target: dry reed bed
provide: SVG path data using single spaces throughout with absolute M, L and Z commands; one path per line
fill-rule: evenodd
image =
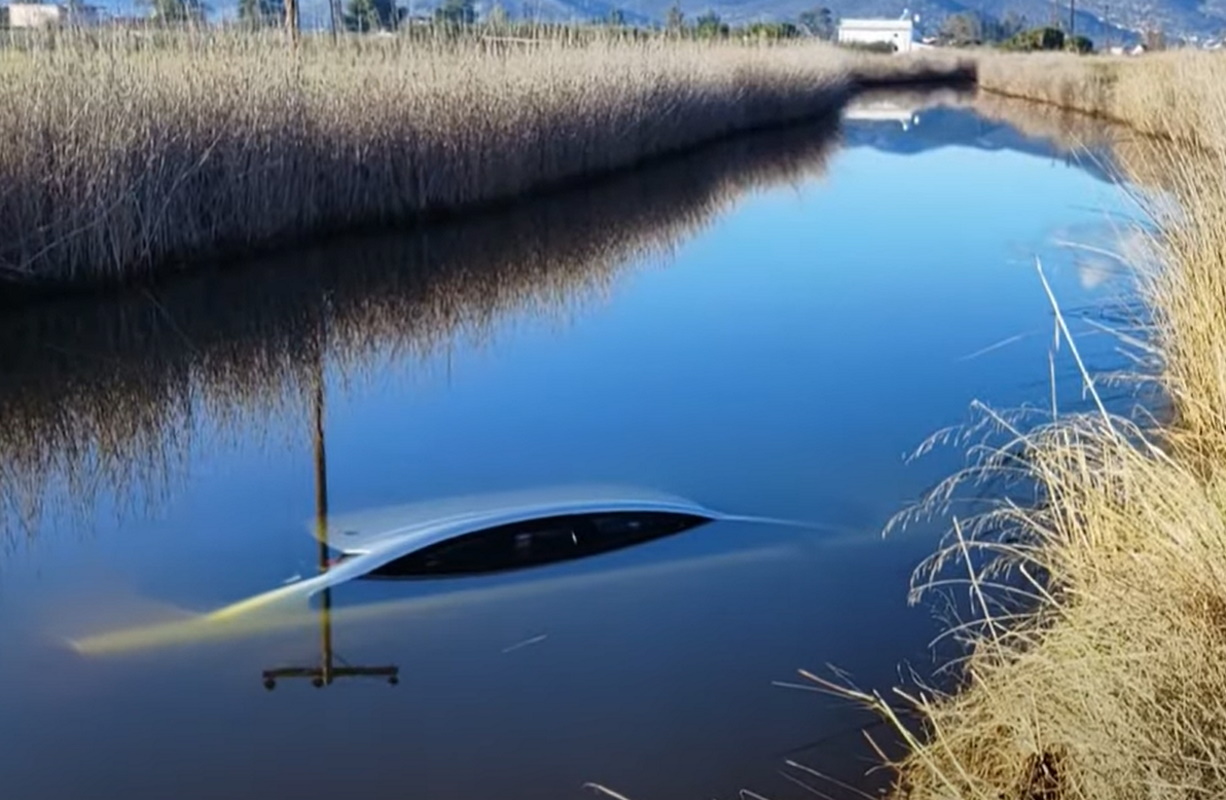
M 304 458 L 308 427 L 306 401 L 320 362 L 354 377 L 384 357 L 424 360 L 459 339 L 487 339 L 507 316 L 528 312 L 562 319 L 578 304 L 598 295 L 622 269 L 668 251 L 752 190 L 821 174 L 835 139 L 837 117 L 830 116 L 809 125 L 739 137 L 514 207 L 406 232 L 335 241 L 325 246 L 286 253 L 240 269 L 192 275 L 136 291 L 66 298 L 0 316 L 0 418 L 0 496 L 10 505 L 8 523 L 34 530 L 46 509 L 72 503 L 85 515 L 98 495 L 155 499 L 190 453 L 198 451 L 202 419 L 222 437 L 256 434 L 272 420 L 300 416 Z
M 910 733 L 881 697 L 860 696 L 898 723 L 912 750 L 898 765 L 897 796 L 925 800 L 1062 800 L 1066 798 L 1159 800 L 1226 796 L 1226 396 L 1226 63 L 1219 56 L 1176 54 L 1132 62 L 1071 58 L 989 58 L 979 67 L 985 86 L 1126 121 L 1160 139 L 1131 138 L 1117 144 L 1118 159 L 1130 174 L 1159 182 L 1169 195 L 1151 206 L 1159 224 L 1153 243 L 1160 263 L 1137 268 L 1136 279 L 1147 308 L 1143 340 L 1130 343 L 1150 362 L 1173 413 L 1168 423 L 1143 430 L 1102 410 L 1025 430 L 988 411 L 985 422 L 1008 441 L 978 450 L 971 466 L 941 486 L 918 513 L 941 512 L 954 520 L 948 545 L 916 575 L 919 595 L 951 580 L 966 586 L 974 615 L 959 632 L 970 640 L 969 656 L 958 668 L 962 683 L 953 694 L 926 691 L 908 694 L 924 725 L 921 734 Z M 1004 478 L 1028 490 L 958 518 L 958 498 L 984 480 Z
M 337 44 L 311 38 L 295 53 L 276 35 L 159 36 L 147 33 L 40 42 L 0 53 L 0 269 L 4 277 L 20 281 L 68 283 L 129 278 L 181 260 L 283 242 L 319 232 L 388 222 L 521 195 L 536 189 L 616 169 L 743 131 L 817 116 L 838 106 L 850 84 L 841 54 L 823 46 L 751 46 L 663 41 L 596 41 L 579 46 L 547 39 L 530 48 L 491 47 L 479 42 L 350 37 Z
M 1063 54 L 985 54 L 976 59 L 979 87 L 998 93 L 1048 104 L 1121 122 L 1149 134 L 1221 147 L 1222 141 L 1203 142 L 1204 137 L 1221 136 L 1221 86 L 1226 77 L 1226 54 L 1178 51 L 1135 58 L 1100 56 L 1073 58 Z

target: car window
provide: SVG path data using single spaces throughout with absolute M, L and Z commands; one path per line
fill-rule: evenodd
M 707 518 L 694 515 L 664 512 L 614 512 L 605 514 L 594 515 L 590 517 L 596 535 L 602 538 L 613 539 L 621 537 L 637 540 L 662 536 L 690 529 L 709 521 Z
M 706 517 L 685 514 L 654 512 L 610 512 L 586 515 L 570 515 L 540 518 L 488 528 L 433 545 L 389 563 L 370 573 L 376 576 L 415 576 L 473 574 L 542 565 L 597 554 L 687 530 L 709 521 Z

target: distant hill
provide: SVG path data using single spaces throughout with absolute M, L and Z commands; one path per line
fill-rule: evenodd
M 919 28 L 926 32 L 935 32 L 944 18 L 952 14 L 972 12 L 1000 19 L 1011 13 L 1022 16 L 1029 25 L 1068 24 L 1069 1 L 1035 0 L 681 0 L 681 7 L 690 17 L 712 9 L 730 22 L 758 20 L 793 20 L 802 13 L 817 6 L 828 6 L 837 18 L 875 17 L 898 18 L 905 12 L 920 15 Z M 1162 30 L 1169 36 L 1201 40 L 1222 37 L 1226 32 L 1226 0 L 1076 0 L 1075 29 L 1098 41 L 1136 41 L 1145 30 Z M 623 0 L 627 7 L 648 17 L 662 19 L 673 0 Z
M 1029 25 L 1056 23 L 1065 26 L 1068 20 L 1068 0 L 1055 3 L 1050 0 L 681 0 L 681 7 L 690 18 L 712 9 L 727 21 L 735 23 L 758 20 L 794 20 L 802 13 L 817 6 L 828 6 L 837 18 L 900 18 L 904 12 L 920 15 L 919 29 L 934 34 L 946 16 L 971 11 L 1001 20 L 1011 12 L 1024 18 Z M 1075 29 L 1098 42 L 1118 43 L 1136 41 L 1144 31 L 1152 28 L 1164 30 L 1169 36 L 1211 38 L 1226 34 L 1226 0 L 1076 0 Z M 621 0 L 627 8 L 648 17 L 662 19 L 673 0 Z
M 712 10 L 732 24 L 760 21 L 795 21 L 802 12 L 821 6 L 829 7 L 836 18 L 900 18 L 905 12 L 919 16 L 919 30 L 933 34 L 948 15 L 971 12 L 1001 19 L 1011 13 L 1023 17 L 1030 26 L 1054 23 L 1068 25 L 1068 0 L 867 0 L 680 0 L 680 6 L 689 19 Z M 1226 37 L 1226 0 L 1076 0 L 1075 28 L 1101 45 L 1136 42 L 1145 30 L 1161 30 L 1171 37 L 1201 41 Z M 607 19 L 612 11 L 619 10 L 631 24 L 649 24 L 662 21 L 674 0 L 501 0 L 512 17 L 532 16 L 553 21 L 586 21 Z M 327 18 L 326 0 L 301 0 L 305 24 L 322 24 Z M 234 17 L 237 0 L 209 0 L 211 14 L 220 18 Z M 120 14 L 140 13 L 139 0 L 101 0 L 105 6 Z M 429 13 L 438 0 L 410 0 L 416 14 Z M 477 0 L 479 10 L 491 5 L 494 0 Z M 411 5 L 409 0 L 400 0 L 401 5 Z
M 712 9 L 731 24 L 760 20 L 794 20 L 803 12 L 818 6 L 830 7 L 836 18 L 899 18 L 906 12 L 920 15 L 919 29 L 934 34 L 944 18 L 952 14 L 972 12 L 1000 19 L 1011 13 L 1021 16 L 1032 26 L 1054 23 L 1065 26 L 1068 20 L 1069 0 L 879 0 L 680 0 L 681 8 L 690 18 Z M 1135 42 L 1146 29 L 1162 30 L 1169 36 L 1201 40 L 1220 37 L 1226 33 L 1226 0 L 1076 0 L 1075 29 L 1100 43 Z M 662 20 L 673 0 L 618 0 L 625 9 L 653 19 Z

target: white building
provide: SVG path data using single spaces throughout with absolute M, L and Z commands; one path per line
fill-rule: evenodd
M 96 7 L 80 5 L 73 7 L 50 3 L 13 3 L 8 6 L 9 27 L 14 28 L 35 28 L 60 27 L 72 25 L 81 26 L 97 25 L 100 17 L 99 11 Z
M 883 19 L 845 19 L 840 21 L 837 34 L 837 41 L 841 44 L 892 44 L 898 53 L 907 53 L 915 49 L 913 20 L 909 18 L 895 20 Z

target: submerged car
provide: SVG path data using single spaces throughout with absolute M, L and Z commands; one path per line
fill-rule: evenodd
M 569 491 L 486 495 L 335 517 L 328 521 L 325 543 L 338 554 L 325 574 L 308 580 L 317 583 L 312 592 L 355 578 L 419 578 L 471 575 L 533 567 L 600 554 L 691 530 L 726 516 L 681 498 L 638 490 Z
M 207 613 L 167 623 L 107 632 L 69 642 L 81 653 L 113 653 L 277 630 L 305 624 L 306 600 L 354 579 L 423 580 L 434 578 L 456 578 L 537 567 L 597 555 L 690 531 L 716 521 L 780 524 L 811 528 L 824 526 L 721 513 L 682 498 L 646 490 L 608 487 L 574 487 L 565 489 L 471 496 L 331 517 L 310 526 L 330 556 L 319 575 L 295 579 L 277 588 Z M 408 603 L 426 606 L 430 601 L 419 598 L 346 609 L 351 616 L 372 615 Z M 457 584 L 449 587 L 452 597 L 482 591 Z M 574 578 L 585 581 L 595 580 L 589 575 Z M 539 582 L 527 581 L 517 585 L 530 586 Z

